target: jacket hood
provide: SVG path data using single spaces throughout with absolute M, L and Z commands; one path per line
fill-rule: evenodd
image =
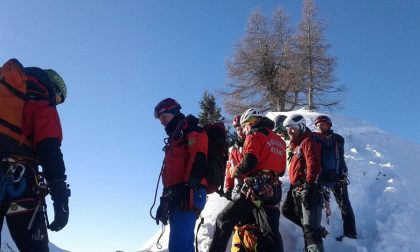
M 295 147 L 300 145 L 304 139 L 311 137 L 311 136 L 313 132 L 308 128 L 307 129 L 306 127 L 305 132 L 301 133 L 297 139 L 295 139 L 291 140 L 290 145 L 290 147 L 291 145 L 294 149 Z

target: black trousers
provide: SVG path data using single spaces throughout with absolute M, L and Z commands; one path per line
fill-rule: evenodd
M 18 196 L 14 195 L 13 199 L 10 195 L 6 196 L 0 204 L 0 232 L 3 226 L 4 219 L 6 219 L 11 236 L 20 252 L 49 252 L 48 243 L 48 237 L 45 218 L 40 208 L 35 215 L 30 229 L 27 228 L 33 216 L 38 203 L 38 199 L 34 192 L 35 182 L 34 174 L 27 169 L 22 180 L 25 185 L 23 192 Z M 16 183 L 14 186 L 18 186 Z
M 356 229 L 355 218 L 353 210 L 350 202 L 348 193 L 347 184 L 337 183 L 334 187 L 332 191 L 334 195 L 336 201 L 341 211 L 342 218 L 343 222 L 343 234 L 345 235 L 356 236 L 357 234 Z
M 282 206 L 282 213 L 284 217 L 288 219 L 298 226 L 302 228 L 305 243 L 305 247 L 313 245 L 322 246 L 323 243 L 320 232 L 320 226 L 322 215 L 322 197 L 321 193 L 319 189 L 315 189 L 311 194 L 311 196 L 308 200 L 310 201 L 310 207 L 311 208 L 307 209 L 301 199 L 293 197 L 293 191 L 294 187 L 292 185 L 287 193 L 286 198 Z
M 227 206 L 219 213 L 216 220 L 215 229 L 212 242 L 210 246 L 209 252 L 223 252 L 225 251 L 235 225 L 236 224 L 245 219 L 249 219 L 249 217 L 257 207 L 251 201 L 246 199 L 244 195 L 242 195 L 233 201 L 229 202 Z M 281 186 L 275 196 L 277 200 L 267 201 L 265 205 L 262 206 L 266 214 L 271 231 L 270 237 L 273 241 L 271 248 L 266 252 L 283 252 L 283 244 L 281 235 L 279 230 L 280 208 L 273 206 L 280 202 L 281 196 Z

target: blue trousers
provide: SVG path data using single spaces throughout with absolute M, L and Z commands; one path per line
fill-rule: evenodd
M 169 244 L 169 252 L 194 252 L 194 229 L 197 218 L 197 211 L 198 210 L 200 211 L 204 208 L 206 201 L 207 190 L 204 188 L 200 188 L 194 191 L 194 196 L 193 202 L 195 210 L 191 210 L 187 212 L 181 211 L 178 206 L 170 215 L 169 221 L 170 225 Z

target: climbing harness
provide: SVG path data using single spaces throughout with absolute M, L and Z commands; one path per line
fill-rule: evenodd
M 12 199 L 19 197 L 26 190 L 27 186 L 27 182 L 24 176 L 26 169 L 25 165 L 16 161 L 16 160 L 9 158 L 1 160 L 2 165 L 2 169 L 0 172 L 1 175 L 0 180 L 0 203 L 8 197 Z

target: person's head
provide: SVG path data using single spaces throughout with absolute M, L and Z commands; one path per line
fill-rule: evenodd
M 161 124 L 166 127 L 173 118 L 180 113 L 181 106 L 180 105 L 175 99 L 170 98 L 166 98 L 161 101 L 155 106 L 154 113 L 155 118 L 160 120 Z
M 64 102 L 67 96 L 67 88 L 65 83 L 61 76 L 54 70 L 52 69 L 45 69 L 44 71 L 46 72 L 51 82 L 52 82 L 55 93 L 56 105 L 60 104 Z
M 254 108 L 250 108 L 243 112 L 240 119 L 240 123 L 242 127 L 245 134 L 248 134 L 250 131 L 253 125 L 263 116 L 260 111 L 259 111 Z
M 302 133 L 306 131 L 306 122 L 303 116 L 298 114 L 295 114 L 288 116 L 283 123 L 283 126 L 286 128 L 287 132 L 292 140 L 295 138 L 296 138 Z
M 331 119 L 327 116 L 323 115 L 319 116 L 315 119 L 315 125 L 318 130 L 318 131 L 323 133 L 331 129 L 332 125 Z
M 283 115 L 279 115 L 274 118 L 275 127 L 274 125 L 273 132 L 274 132 L 283 138 L 286 138 L 287 136 L 287 131 L 285 127 L 284 128 L 283 123 L 287 117 L 288 116 Z
M 241 125 L 240 122 L 241 115 L 237 115 L 233 120 L 232 124 L 235 129 L 236 133 L 237 136 L 239 140 L 241 140 L 245 138 L 245 134 L 244 133 Z

